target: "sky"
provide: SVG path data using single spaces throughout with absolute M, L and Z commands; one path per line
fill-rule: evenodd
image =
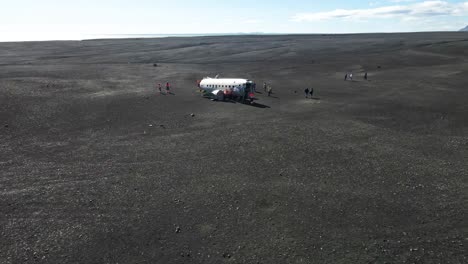
M 380 0 L 361 1 L 353 0 L 331 0 L 321 1 L 299 0 L 289 2 L 284 0 L 232 0 L 228 1 L 214 0 L 99 0 L 0 0 L 0 41 L 49 40 L 64 40 L 92 38 L 97 36 L 137 34 L 206 34 L 229 33 L 348 33 L 389 32 L 438 31 L 458 30 L 468 25 L 468 0 L 456 1 Z

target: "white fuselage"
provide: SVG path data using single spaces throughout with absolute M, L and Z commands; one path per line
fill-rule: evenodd
M 230 89 L 235 96 L 245 96 L 245 94 L 251 91 L 253 82 L 249 80 L 245 79 L 223 78 L 217 79 L 219 78 L 204 78 L 199 84 L 199 88 L 210 93 L 217 90 L 223 90 Z

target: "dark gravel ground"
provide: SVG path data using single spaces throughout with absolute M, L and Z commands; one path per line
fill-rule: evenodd
M 468 33 L 418 33 L 410 34 L 251 36 L 10 43 L 0 43 L 0 263 L 467 263 L 468 225 Z M 273 98 L 259 92 L 257 107 L 235 103 L 214 102 L 200 97 L 195 86 L 196 79 L 217 74 L 226 77 L 242 77 L 256 80 L 260 91 L 263 80 L 272 84 Z M 173 83 L 173 95 L 159 95 L 155 88 L 155 82 Z M 314 87 L 314 99 L 305 99 L 302 92 L 307 87 Z M 354 81 L 343 82 L 344 73 L 354 72 Z M 369 72 L 369 82 L 362 79 L 365 71 Z

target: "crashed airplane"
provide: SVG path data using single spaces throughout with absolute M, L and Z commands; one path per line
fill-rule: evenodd
M 199 81 L 198 84 L 199 89 L 203 92 L 204 96 L 212 97 L 217 100 L 221 100 L 230 99 L 244 102 L 244 101 L 248 100 L 252 103 L 255 99 L 255 90 L 256 84 L 252 81 L 247 79 L 233 78 L 214 78 L 206 77 Z

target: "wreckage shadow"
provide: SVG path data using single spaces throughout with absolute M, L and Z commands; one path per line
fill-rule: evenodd
M 246 105 L 258 108 L 271 108 L 270 106 L 262 104 L 255 102 L 251 103 L 243 103 Z
M 229 103 L 234 103 L 232 104 L 240 103 L 240 102 L 233 100 L 228 99 L 224 100 L 220 100 L 208 97 L 204 97 L 202 98 L 207 99 L 214 102 Z
M 229 103 L 238 104 L 255 107 L 258 108 L 271 108 L 270 106 L 254 102 L 253 103 L 237 101 L 235 100 L 214 100 L 212 99 L 214 98 L 204 97 L 205 99 L 209 99 L 209 100 L 218 102 L 223 103 Z

